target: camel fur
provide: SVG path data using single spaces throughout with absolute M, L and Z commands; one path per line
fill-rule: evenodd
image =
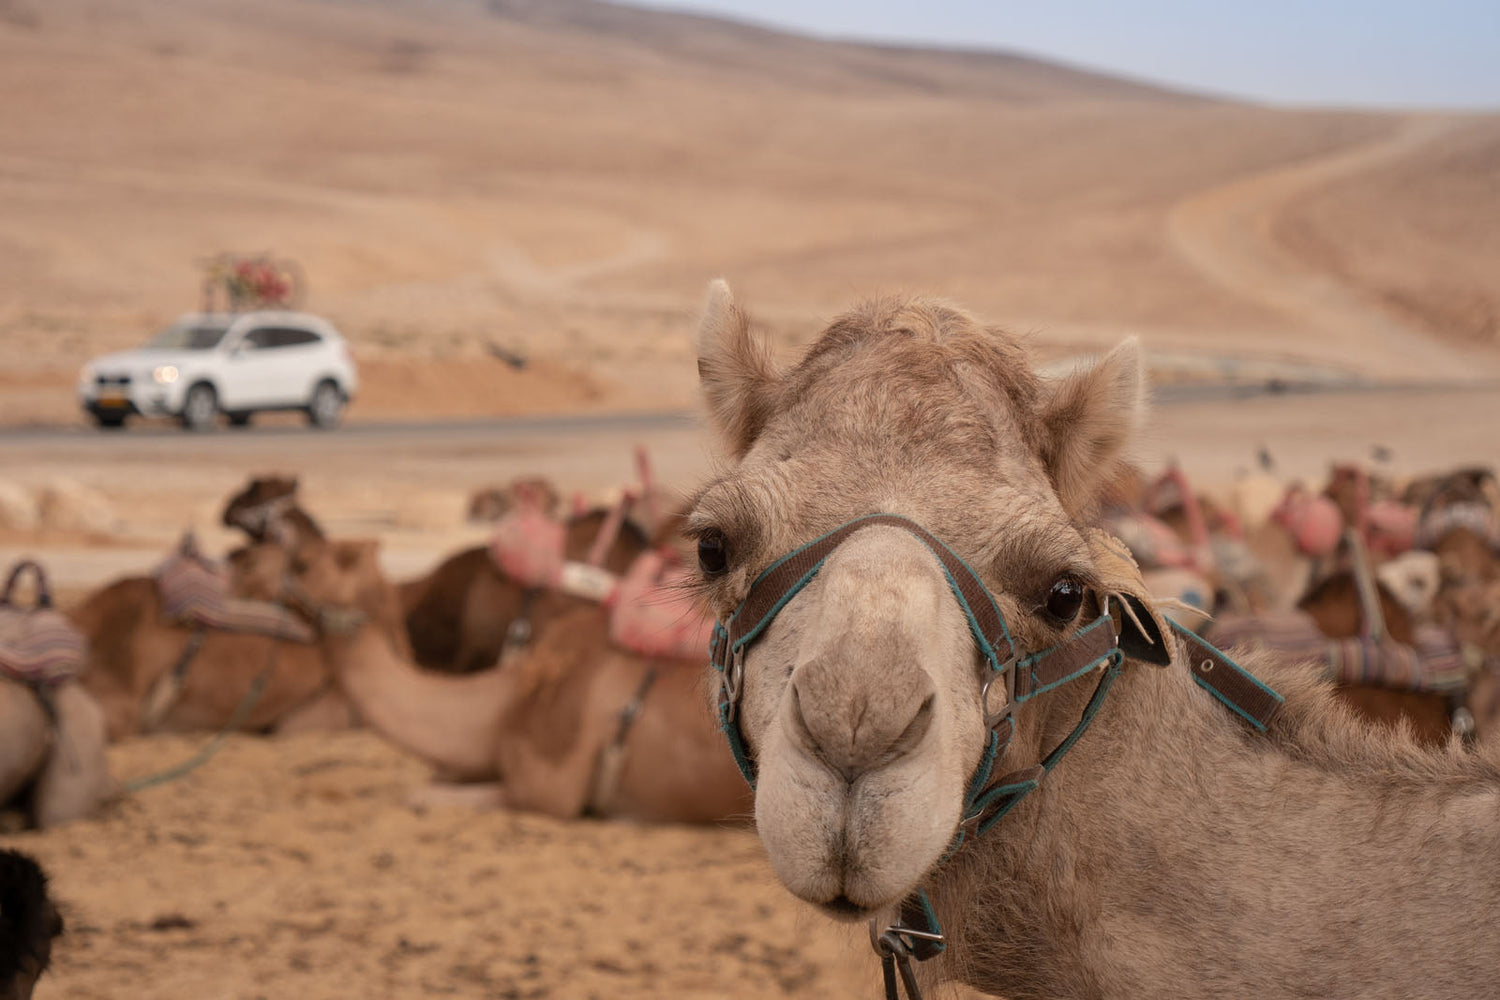
M 1009 1000 L 1069 997 L 1447 998 L 1488 996 L 1500 975 L 1500 953 L 1488 937 L 1500 911 L 1500 764 L 1455 748 L 1422 749 L 1404 732 L 1362 726 L 1311 671 L 1252 652 L 1242 664 L 1286 696 L 1267 732 L 1258 734 L 1193 682 L 1180 650 L 1163 669 L 1130 660 L 1089 730 L 1053 772 L 994 829 L 947 856 L 985 739 L 979 655 L 936 559 L 908 533 L 882 526 L 854 533 L 768 627 L 745 657 L 740 723 L 758 767 L 755 818 L 772 867 L 787 889 L 837 919 L 890 919 L 899 902 L 924 886 L 948 935 L 947 950 L 921 968 L 927 980 L 955 980 Z M 1096 579 L 1082 519 L 1140 417 L 1141 363 L 1132 342 L 1060 382 L 1039 378 L 1016 340 L 943 303 L 920 299 L 878 299 L 836 320 L 791 369 L 770 369 L 724 285 L 714 287 L 698 350 L 708 409 L 738 460 L 702 491 L 688 528 L 727 553 L 727 569 L 705 574 L 702 593 L 722 620 L 771 561 L 855 516 L 884 511 L 912 518 L 954 549 L 986 581 L 1022 650 L 1045 649 L 1076 627 L 1046 610 L 1055 581 Z M 1071 731 L 1094 686 L 1084 681 L 1046 692 L 1021 707 L 999 774 L 1032 766 Z

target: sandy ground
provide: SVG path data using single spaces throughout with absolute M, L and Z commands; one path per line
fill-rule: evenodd
M 359 997 L 577 998 L 868 997 L 879 973 L 861 928 L 840 928 L 796 905 L 774 880 L 749 829 L 644 828 L 601 822 L 562 823 L 525 815 L 407 808 L 405 795 L 425 780 L 423 769 L 366 733 L 279 739 L 235 738 L 205 767 L 176 782 L 136 794 L 102 818 L 44 834 L 0 836 L 0 845 L 30 851 L 51 871 L 69 931 L 36 998 L 192 1000 L 347 1000 Z M 153 737 L 115 746 L 110 755 L 116 775 L 130 779 L 188 757 L 202 740 L 195 737 Z

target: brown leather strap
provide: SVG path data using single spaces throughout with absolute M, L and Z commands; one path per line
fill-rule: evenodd
M 1172 627 L 1183 646 L 1193 678 L 1228 707 L 1261 731 L 1265 730 L 1283 703 L 1282 696 L 1260 682 L 1227 656 L 1198 635 L 1174 622 Z
M 1022 659 L 1016 665 L 1014 685 L 1015 701 L 1020 702 L 1065 683 L 1101 665 L 1117 648 L 1113 619 L 1102 615 L 1063 643 Z

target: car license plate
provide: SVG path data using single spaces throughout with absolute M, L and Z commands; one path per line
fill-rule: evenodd
M 98 398 L 97 402 L 100 407 L 114 407 L 123 408 L 128 405 L 128 397 L 119 393 L 101 393 Z

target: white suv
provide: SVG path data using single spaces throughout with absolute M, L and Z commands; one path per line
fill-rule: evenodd
M 226 414 L 231 425 L 244 426 L 256 411 L 302 410 L 314 426 L 333 427 L 358 387 L 356 369 L 343 339 L 329 322 L 305 313 L 264 311 L 228 314 L 202 313 L 185 315 L 143 347 L 96 358 L 81 370 L 78 390 L 81 405 L 101 427 L 120 427 L 132 414 L 177 416 L 188 430 L 211 428 L 218 413 Z

